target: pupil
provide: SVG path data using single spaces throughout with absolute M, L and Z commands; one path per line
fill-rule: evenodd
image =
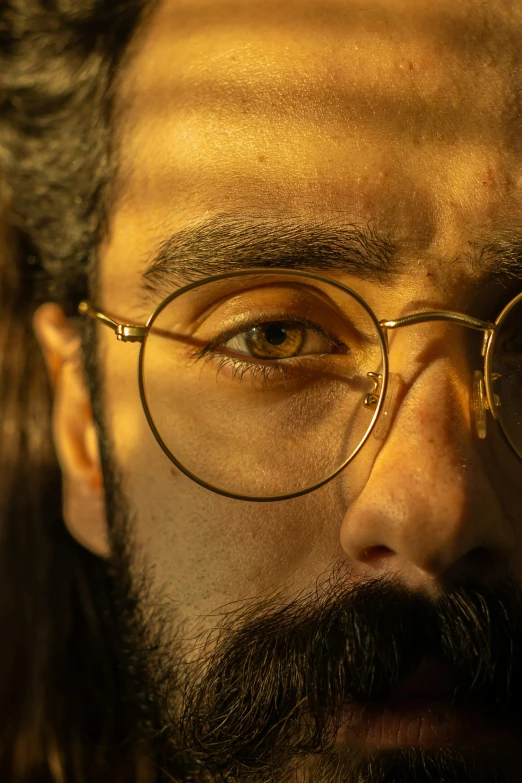
M 285 341 L 286 337 L 286 329 L 281 325 L 275 324 L 267 327 L 265 331 L 265 336 L 268 342 L 273 345 L 281 345 Z

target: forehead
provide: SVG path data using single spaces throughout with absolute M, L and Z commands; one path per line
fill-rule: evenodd
M 283 215 L 374 223 L 411 255 L 442 260 L 455 257 L 466 242 L 486 234 L 491 229 L 520 223 L 522 140 L 520 64 L 522 11 L 515 3 L 410 0 L 377 2 L 342 0 L 169 0 L 159 6 L 142 32 L 120 92 L 122 157 L 120 175 L 122 197 L 112 226 L 113 270 L 128 243 L 133 243 L 133 257 L 142 257 L 168 232 L 223 211 L 268 216 Z

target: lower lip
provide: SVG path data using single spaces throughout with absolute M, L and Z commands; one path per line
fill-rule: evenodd
M 498 725 L 493 725 L 480 717 L 477 711 L 453 704 L 447 700 L 430 700 L 425 697 L 409 697 L 386 701 L 385 706 L 373 707 L 354 704 L 347 705 L 343 711 L 343 723 L 337 736 L 337 743 L 369 748 L 425 747 L 429 748 L 456 747 L 492 739 L 494 735 L 500 733 Z

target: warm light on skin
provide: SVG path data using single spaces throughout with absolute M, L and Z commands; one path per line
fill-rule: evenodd
M 519 161 L 512 146 L 517 120 L 507 111 L 516 89 L 511 64 L 499 31 L 497 68 L 476 60 L 472 34 L 458 42 L 457 24 L 480 25 L 476 6 L 463 7 L 453 19 L 454 7 L 403 7 L 391 2 L 354 10 L 349 3 L 307 5 L 311 28 L 300 4 L 247 3 L 221 16 L 218 4 L 188 3 L 164 3 L 148 30 L 125 84 L 134 102 L 124 139 L 124 199 L 114 215 L 111 236 L 102 261 L 102 304 L 130 320 L 139 315 L 138 275 L 154 243 L 171 231 L 219 211 L 245 211 L 267 217 L 283 214 L 373 222 L 403 245 L 402 259 L 412 259 L 408 273 L 393 287 L 355 281 L 354 285 L 382 318 L 408 313 L 420 301 L 433 307 L 484 307 L 463 270 L 448 264 L 473 236 L 487 234 L 487 227 L 507 223 L 520 208 Z M 309 585 L 343 551 L 356 568 L 367 569 L 356 552 L 376 543 L 391 547 L 396 555 L 369 567 L 399 569 L 412 583 L 428 587 L 434 579 L 467 567 L 466 552 L 482 544 L 512 558 L 512 566 L 521 570 L 513 520 L 518 514 L 515 489 L 522 471 L 493 435 L 485 446 L 469 432 L 467 400 L 463 400 L 448 340 L 443 350 L 440 335 L 459 337 L 453 328 L 430 323 L 392 335 L 391 359 L 409 387 L 392 431 L 370 472 L 379 445 L 373 440 L 336 484 L 309 496 L 269 507 L 240 503 L 213 495 L 177 473 L 160 452 L 142 414 L 135 377 L 138 346 L 119 346 L 110 333 L 101 335 L 107 384 L 107 410 L 127 490 L 140 518 L 137 534 L 162 583 L 186 616 L 277 587 Z M 170 563 L 176 558 L 175 585 Z M 491 466 L 501 459 L 502 472 Z
M 152 309 L 140 305 L 139 277 L 156 244 L 175 230 L 223 211 L 263 217 L 292 216 L 311 222 L 327 218 L 373 225 L 396 242 L 404 272 L 390 285 L 336 275 L 365 298 L 379 318 L 395 318 L 418 309 L 453 309 L 484 318 L 495 317 L 509 296 L 499 287 L 482 288 L 463 260 L 471 242 L 486 242 L 492 230 L 519 226 L 522 212 L 522 124 L 519 107 L 521 11 L 504 2 L 485 12 L 482 3 L 468 2 L 302 2 L 174 0 L 162 3 L 141 40 L 123 86 L 122 191 L 101 260 L 101 307 L 130 323 L 142 322 Z M 484 564 L 467 555 L 480 547 L 490 553 L 488 577 L 513 572 L 522 582 L 522 466 L 509 452 L 491 423 L 486 442 L 476 439 L 470 421 L 471 366 L 466 377 L 462 331 L 452 325 L 429 323 L 397 331 L 390 338 L 390 369 L 401 374 L 403 386 L 393 427 L 384 443 L 371 438 L 354 463 L 332 483 L 303 498 L 272 504 L 245 503 L 214 495 L 179 473 L 159 449 L 143 415 L 136 378 L 139 345 L 117 343 L 111 331 L 99 328 L 106 416 L 128 497 L 137 519 L 136 542 L 154 570 L 154 586 L 190 624 L 220 606 L 280 589 L 286 598 L 312 585 L 336 560 L 344 558 L 353 575 L 395 573 L 413 587 L 434 593 L 466 572 L 485 575 Z M 487 47 L 481 34 L 487 21 Z

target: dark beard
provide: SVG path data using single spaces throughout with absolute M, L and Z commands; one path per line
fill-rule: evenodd
M 213 638 L 183 639 L 183 628 L 175 623 L 175 609 L 154 592 L 146 563 L 133 545 L 133 522 L 106 439 L 102 454 L 105 475 L 107 511 L 113 546 L 114 614 L 118 627 L 128 706 L 136 715 L 137 728 L 157 770 L 157 781 L 256 783 L 450 783 L 513 783 L 520 779 L 516 749 L 472 747 L 430 749 L 417 747 L 364 751 L 335 744 L 340 709 L 346 698 L 370 704 L 385 696 L 402 676 L 413 672 L 427 655 L 443 662 L 454 675 L 459 694 L 467 694 L 487 717 L 513 722 L 522 742 L 522 594 L 515 580 L 507 579 L 493 588 L 470 578 L 435 602 L 387 578 L 352 584 L 346 577 L 346 566 L 341 563 L 315 592 L 300 596 L 286 605 L 277 594 L 215 618 Z

